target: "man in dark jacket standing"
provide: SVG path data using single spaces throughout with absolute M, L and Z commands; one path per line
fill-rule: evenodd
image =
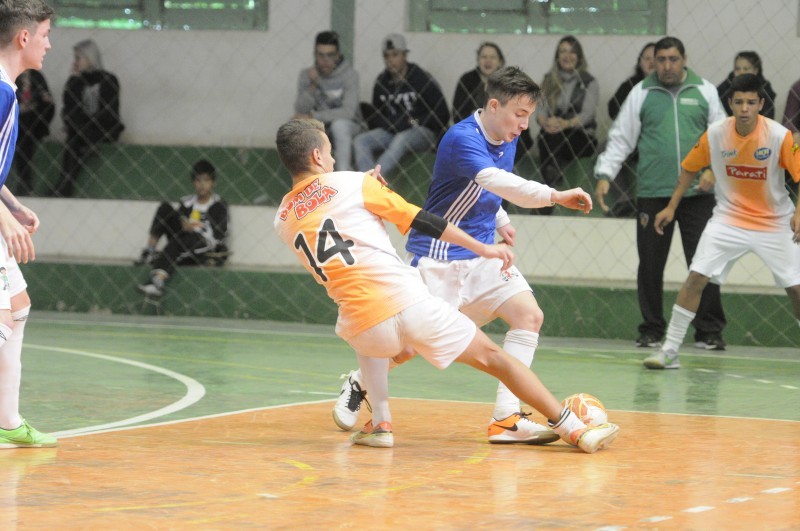
M 60 180 L 52 195 L 59 197 L 72 197 L 75 182 L 83 167 L 85 160 L 96 153 L 97 144 L 117 142 L 124 128 L 119 115 L 120 95 L 120 86 L 117 77 L 104 69 L 99 48 L 92 39 L 78 42 L 74 47 L 74 59 L 71 76 L 64 87 L 62 116 L 67 133 Z
M 450 119 L 448 106 L 438 83 L 430 74 L 415 64 L 407 61 L 408 48 L 404 37 L 398 34 L 390 34 L 383 40 L 382 48 L 386 69 L 379 75 L 374 86 L 372 102 L 375 111 L 370 121 L 371 130 L 357 136 L 354 140 L 354 151 L 357 169 L 365 171 L 380 163 L 383 174 L 390 176 L 402 157 L 408 152 L 421 152 L 434 148 L 438 138 L 444 131 Z

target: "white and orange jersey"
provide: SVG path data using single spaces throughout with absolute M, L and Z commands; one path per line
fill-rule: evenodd
M 382 185 L 374 178 L 358 172 L 335 172 L 311 177 L 299 183 L 283 198 L 274 221 L 275 228 L 281 239 L 295 251 L 301 263 L 327 291 L 340 308 L 336 333 L 346 340 L 391 317 L 421 300 L 429 293 L 416 269 L 404 264 L 394 249 L 382 220 L 395 224 L 402 234 L 406 233 L 420 209 Z
M 795 181 L 800 181 L 800 153 L 793 142 L 791 133 L 779 123 L 759 115 L 756 127 L 749 135 L 743 137 L 735 131 L 735 118 L 731 117 L 712 124 L 684 160 L 682 166 L 687 171 L 696 172 L 710 164 L 716 179 L 715 186 L 716 205 L 713 215 L 722 222 L 744 229 L 762 231 L 786 230 L 795 208 L 786 189 L 783 169 L 788 170 Z

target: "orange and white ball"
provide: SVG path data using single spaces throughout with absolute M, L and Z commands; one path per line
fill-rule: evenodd
M 608 422 L 608 414 L 602 402 L 596 397 L 587 393 L 578 393 L 569 396 L 562 401 L 562 404 L 567 407 L 587 425 L 596 425 Z

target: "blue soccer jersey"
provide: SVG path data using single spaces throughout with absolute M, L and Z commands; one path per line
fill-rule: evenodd
M 4 184 L 8 176 L 11 167 L 16 145 L 18 130 L 18 109 L 16 97 L 16 86 L 1 66 L 0 68 L 0 180 L 0 188 Z
M 510 142 L 495 142 L 490 139 L 474 114 L 450 128 L 444 136 L 438 149 L 432 180 L 424 207 L 426 211 L 439 215 L 460 228 L 477 240 L 489 244 L 493 244 L 496 227 L 496 215 L 503 199 L 483 188 L 474 181 L 480 171 L 489 168 L 498 168 L 509 172 L 513 170 L 517 139 Z M 476 254 L 462 247 L 437 240 L 412 228 L 405 249 L 419 257 L 428 257 L 440 260 L 459 260 L 476 258 Z

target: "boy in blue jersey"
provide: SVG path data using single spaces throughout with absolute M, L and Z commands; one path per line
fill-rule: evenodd
M 503 198 L 521 207 L 536 208 L 557 204 L 588 213 L 592 206 L 591 196 L 580 188 L 558 191 L 540 183 L 522 178 L 512 173 L 518 138 L 527 127 L 540 96 L 539 86 L 517 67 L 503 67 L 488 78 L 487 88 L 488 100 L 484 108 L 450 128 L 440 143 L 428 196 L 424 209 L 445 218 L 481 242 L 493 244 L 495 231 L 510 245 L 514 244 L 515 230 L 501 205 Z M 450 303 L 480 326 L 501 317 L 510 327 L 502 348 L 527 366 L 531 365 L 538 342 L 543 314 L 528 284 L 515 266 L 502 272 L 500 262 L 480 258 L 469 250 L 432 238 L 412 229 L 406 247 L 431 293 Z M 533 422 L 521 410 L 519 399 L 500 383 L 492 418 L 488 428 L 489 442 L 497 443 L 545 444 L 559 439 L 549 428 Z M 365 394 L 359 371 L 349 373 L 333 413 L 336 424 L 343 429 L 356 422 L 358 409 Z
M 18 131 L 18 108 L 14 80 L 26 69 L 41 69 L 44 56 L 51 46 L 49 41 L 50 19 L 54 11 L 41 0 L 0 0 L 0 125 L 0 199 L 0 311 L 0 448 L 39 447 L 54 447 L 57 442 L 55 437 L 40 433 L 28 424 L 19 414 L 19 394 L 21 378 L 21 357 L 23 333 L 31 302 L 26 290 L 27 286 L 18 266 L 19 261 L 25 263 L 36 258 L 31 236 L 38 229 L 39 221 L 35 213 L 20 203 L 5 184 L 12 162 Z

